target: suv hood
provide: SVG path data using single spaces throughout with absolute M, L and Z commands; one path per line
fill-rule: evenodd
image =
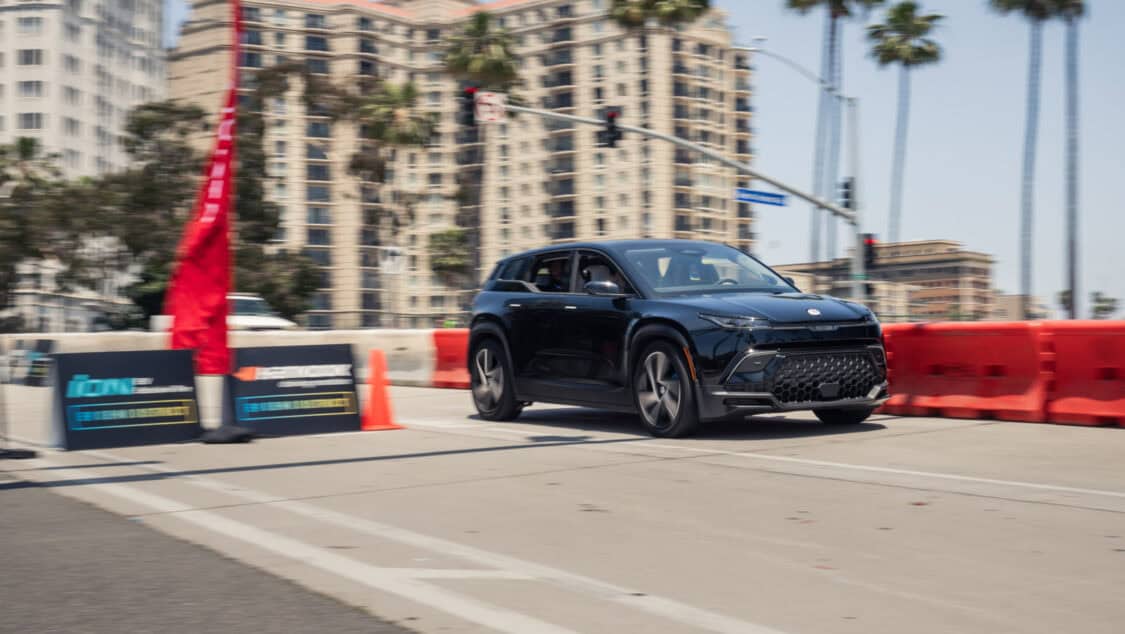
M 831 297 L 804 293 L 733 293 L 725 295 L 721 294 L 681 299 L 684 303 L 697 307 L 703 313 L 732 316 L 762 317 L 775 324 L 821 322 L 843 322 L 864 320 L 871 313 L 865 307 Z

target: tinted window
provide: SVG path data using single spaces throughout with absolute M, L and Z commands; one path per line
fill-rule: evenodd
M 514 258 L 503 265 L 500 269 L 497 275 L 497 279 L 505 280 L 528 281 L 528 269 L 532 258 L 525 257 L 523 258 Z
M 594 253 L 580 253 L 578 270 L 580 286 L 591 281 L 610 281 L 617 285 L 621 292 L 630 294 L 634 292 L 631 286 L 614 263 L 602 255 Z
M 569 252 L 560 254 L 550 254 L 538 257 L 532 267 L 534 283 L 539 290 L 545 292 L 555 292 L 562 293 L 571 292 L 571 260 Z

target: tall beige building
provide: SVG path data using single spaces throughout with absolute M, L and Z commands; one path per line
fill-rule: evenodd
M 76 178 L 120 171 L 127 166 L 128 158 L 120 141 L 129 111 L 138 104 L 165 99 L 166 80 L 162 36 L 163 0 L 39 0 L 0 2 L 0 145 L 7 145 L 22 137 L 37 139 L 43 154 L 57 156 L 56 163 L 65 177 Z M 0 306 L 0 312 L 20 315 L 26 329 L 46 331 L 79 331 L 92 329 L 99 315 L 131 305 L 121 292 L 132 277 L 115 271 L 102 271 L 101 281 L 89 287 L 67 288 L 55 282 L 62 266 L 52 261 L 29 261 L 21 264 L 11 306 Z M 109 248 L 102 242 L 92 242 L 85 247 L 93 252 Z
M 33 2 L 0 2 L 0 145 L 12 143 L 17 137 L 37 138 L 45 153 L 59 155 L 59 167 L 69 177 L 90 176 L 124 169 L 128 160 L 118 139 L 122 135 L 129 110 L 136 105 L 165 98 L 164 50 L 161 44 L 163 5 L 161 0 L 48 0 Z
M 749 163 L 752 149 L 750 69 L 746 51 L 734 49 L 723 12 L 716 10 L 680 31 L 657 27 L 627 34 L 608 15 L 611 0 L 503 0 L 486 4 L 463 0 L 246 0 L 244 14 L 246 36 L 241 63 L 245 87 L 256 69 L 287 61 L 302 61 L 308 70 L 343 85 L 369 75 L 393 82 L 413 81 L 421 94 L 421 107 L 440 114 L 439 135 L 429 147 L 397 149 L 384 186 L 366 188 L 346 173 L 357 144 L 355 125 L 330 122 L 305 110 L 298 90 L 268 106 L 267 149 L 270 154 L 271 198 L 283 206 L 285 233 L 278 246 L 308 254 L 324 267 L 323 284 L 308 319 L 311 327 L 360 327 L 393 324 L 421 326 L 462 311 L 469 296 L 446 287 L 429 271 L 429 235 L 466 224 L 479 247 L 476 276 L 487 274 L 496 258 L 528 248 L 583 239 L 641 237 L 707 238 L 749 249 L 753 239 L 751 208 L 732 201 L 733 188 L 744 183 L 735 173 L 669 144 L 627 134 L 615 150 L 597 146 L 595 127 L 564 124 L 526 115 L 466 131 L 456 121 L 462 87 L 442 70 L 443 43 L 477 11 L 487 10 L 515 37 L 523 82 L 518 94 L 532 106 L 580 116 L 601 117 L 607 107 L 621 108 L 621 123 L 643 126 L 696 141 Z M 230 52 L 230 14 L 225 0 L 197 0 L 170 61 L 170 95 L 216 110 L 224 87 Z M 410 206 L 412 221 L 396 234 L 374 219 L 379 206 Z M 403 248 L 406 262 L 399 275 L 379 265 L 389 246 Z

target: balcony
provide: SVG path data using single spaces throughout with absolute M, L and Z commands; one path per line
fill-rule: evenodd
M 551 76 L 545 77 L 542 82 L 544 87 L 550 89 L 554 88 L 574 86 L 573 78 L 570 72 L 565 72 Z
M 575 173 L 574 160 L 568 157 L 567 159 L 560 159 L 548 164 L 547 171 L 553 176 Z
M 543 57 L 543 65 L 546 67 L 550 67 L 562 65 L 573 65 L 574 62 L 572 53 L 570 49 L 564 49 Z
M 736 82 L 735 90 L 739 92 L 750 92 L 752 89 L 750 83 L 745 81 Z
M 563 218 L 575 216 L 575 206 L 573 201 L 559 201 L 559 202 L 545 206 L 545 214 L 552 218 Z
M 693 180 L 689 177 L 680 176 L 674 179 L 674 186 L 679 187 L 685 187 L 689 188 L 694 186 Z

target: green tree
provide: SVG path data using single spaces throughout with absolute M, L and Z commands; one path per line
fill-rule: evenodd
M 917 67 L 938 62 L 942 54 L 941 47 L 929 35 L 943 16 L 935 14 L 920 15 L 917 2 L 907 1 L 895 5 L 887 11 L 884 23 L 868 26 L 868 38 L 873 44 L 871 53 L 881 66 L 897 64 L 899 68 L 898 104 L 896 129 L 893 153 L 888 235 L 890 242 L 899 242 L 908 129 L 909 125 L 911 73 Z
M 1070 290 L 1062 290 L 1057 295 L 1057 301 L 1061 309 L 1068 314 L 1073 314 L 1073 305 L 1071 299 L 1073 296 Z
M 431 256 L 431 270 L 442 279 L 443 283 L 451 287 L 459 285 L 462 280 L 471 274 L 473 262 L 472 248 L 467 234 L 464 229 L 456 228 L 429 235 L 429 248 Z
M 1066 49 L 1065 58 L 1066 104 L 1065 112 L 1066 124 L 1066 248 L 1068 289 L 1072 297 L 1080 297 L 1078 284 L 1078 178 L 1079 116 L 1079 34 L 1078 25 L 1085 12 L 1085 0 L 1056 0 L 1056 12 L 1066 22 Z M 1077 305 L 1070 305 L 1067 313 L 1072 320 L 1077 317 Z
M 446 72 L 467 83 L 484 89 L 508 91 L 519 82 L 518 64 L 514 52 L 514 41 L 507 29 L 495 27 L 492 15 L 487 10 L 475 13 L 461 32 L 451 37 L 445 50 L 444 61 Z
M 1117 312 L 1118 304 L 1118 300 L 1108 296 L 1099 291 L 1091 293 L 1091 318 L 1097 320 L 1106 319 L 1111 317 Z
M 1057 15 L 1057 0 L 989 0 L 992 7 L 1002 14 L 1019 13 L 1027 19 L 1030 25 L 1025 133 L 1021 182 L 1021 227 L 1020 231 L 1022 318 L 1027 319 L 1031 311 L 1033 230 L 1034 212 L 1034 179 L 1039 117 L 1043 22 Z
M 140 105 L 129 112 L 122 141 L 131 160 L 129 168 L 121 172 L 105 175 L 99 181 L 99 196 L 87 203 L 122 247 L 128 262 L 136 267 L 138 278 L 125 292 L 140 309 L 144 318 L 160 313 L 177 246 L 192 209 L 203 167 L 202 157 L 191 142 L 207 128 L 208 116 L 200 107 L 165 101 Z

